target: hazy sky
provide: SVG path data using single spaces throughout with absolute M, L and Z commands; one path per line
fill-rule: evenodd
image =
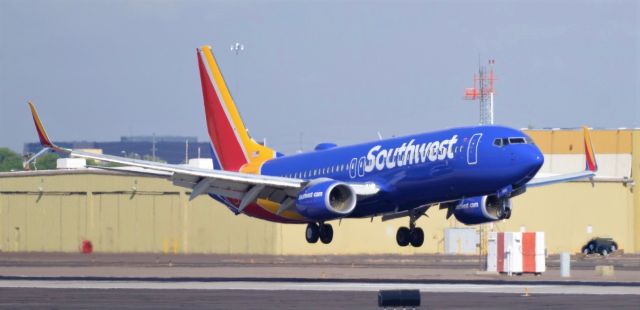
M 472 75 L 477 69 L 479 57 L 496 59 L 496 123 L 519 127 L 572 127 L 584 124 L 596 127 L 640 127 L 640 1 L 298 1 L 24 1 L 0 0 L 0 145 L 21 151 L 23 143 L 38 140 L 25 102 L 33 99 L 53 140 L 118 140 L 121 135 L 195 135 L 207 141 L 195 47 L 206 44 L 211 45 L 251 135 L 282 151 L 291 152 L 302 146 L 307 149 L 320 142 L 329 141 L 345 144 L 377 138 L 378 131 L 387 136 L 421 132 L 446 127 L 477 124 L 478 106 L 463 99 L 463 88 L 472 86 Z M 228 47 L 237 40 L 246 46 L 237 57 Z

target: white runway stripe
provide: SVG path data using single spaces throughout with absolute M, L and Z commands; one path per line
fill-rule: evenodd
M 640 287 L 608 286 L 550 285 L 514 285 L 506 284 L 502 285 L 486 284 L 418 284 L 374 283 L 334 283 L 330 282 L 316 283 L 274 282 L 166 282 L 144 281 L 67 281 L 45 280 L 0 280 L 0 288 L 46 288 L 69 289 L 157 289 L 214 290 L 253 290 L 276 291 L 373 291 L 395 289 L 417 289 L 423 292 L 439 292 L 500 293 L 523 294 L 526 288 L 530 294 L 574 294 L 597 295 L 640 295 Z

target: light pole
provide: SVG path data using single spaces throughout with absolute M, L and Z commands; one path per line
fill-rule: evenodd
M 244 45 L 238 42 L 236 42 L 230 46 L 230 50 L 235 52 L 236 56 L 237 54 L 238 56 L 239 52 L 244 50 Z

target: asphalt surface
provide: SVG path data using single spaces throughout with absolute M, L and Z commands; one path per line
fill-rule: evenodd
M 190 278 L 263 278 L 332 279 L 403 280 L 522 281 L 534 281 L 636 282 L 640 281 L 640 255 L 622 255 L 605 257 L 595 256 L 584 257 L 580 255 L 574 256 L 571 263 L 571 278 L 561 278 L 558 266 L 554 265 L 558 257 L 551 256 L 547 261 L 547 271 L 539 276 L 528 274 L 510 277 L 503 275 L 482 272 L 478 256 L 413 255 L 301 256 L 227 255 L 169 255 L 147 254 L 100 254 L 2 253 L 0 257 L 0 276 L 87 277 L 135 277 L 148 278 L 152 277 L 169 278 L 181 277 Z M 613 266 L 616 272 L 611 276 L 599 276 L 593 271 L 597 265 Z
M 422 309 L 496 309 L 581 308 L 585 309 L 620 308 L 638 309 L 640 302 L 640 255 L 621 255 L 605 257 L 575 255 L 572 259 L 572 278 L 561 278 L 556 264 L 557 258 L 552 256 L 547 260 L 548 271 L 541 276 L 527 275 L 509 277 L 505 275 L 486 273 L 480 270 L 478 257 L 469 256 L 418 255 L 408 256 L 291 256 L 203 255 L 111 254 L 0 253 L 0 308 L 12 309 L 21 308 L 71 309 L 82 308 L 167 309 L 182 307 L 196 309 L 377 309 L 377 291 L 392 289 L 419 289 L 422 297 Z M 606 277 L 595 274 L 594 267 L 600 265 L 615 266 L 615 275 Z
M 9 309 L 86 309 L 90 308 L 129 309 L 173 309 L 177 308 L 192 309 L 377 309 L 377 292 L 305 291 L 208 290 L 136 290 L 114 289 L 107 290 L 91 289 L 9 289 L 3 288 L 0 292 L 0 308 Z M 573 308 L 588 309 L 606 309 L 610 308 L 629 309 L 637 309 L 640 299 L 637 295 L 625 296 L 548 294 L 531 294 L 527 297 L 517 294 L 485 293 L 435 293 L 421 292 L 421 309 L 569 309 Z

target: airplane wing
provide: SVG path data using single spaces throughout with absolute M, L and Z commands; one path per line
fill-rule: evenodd
M 51 142 L 41 122 L 34 105 L 29 101 L 30 109 L 41 144 L 46 148 L 34 156 L 30 161 L 49 150 L 69 156 L 125 165 L 125 167 L 97 167 L 104 169 L 126 171 L 131 173 L 151 175 L 170 179 L 176 185 L 192 189 L 190 200 L 202 194 L 212 194 L 238 200 L 239 204 L 238 212 L 242 212 L 245 207 L 259 198 L 264 198 L 281 203 L 281 212 L 294 206 L 298 192 L 308 184 L 309 180 L 242 173 L 229 171 L 204 169 L 183 165 L 167 164 L 102 154 L 89 153 L 60 147 Z M 348 183 L 359 197 L 363 197 L 375 194 L 380 190 L 375 184 L 363 183 Z
M 584 136 L 584 143 L 586 163 L 586 167 L 584 171 L 572 173 L 541 177 L 535 177 L 526 184 L 527 187 L 535 187 L 548 185 L 582 179 L 594 177 L 598 168 L 588 128 L 583 126 Z

